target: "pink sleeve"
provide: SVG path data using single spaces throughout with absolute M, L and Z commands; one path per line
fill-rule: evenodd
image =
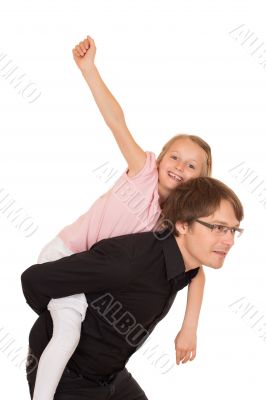
M 126 172 L 127 179 L 134 182 L 141 181 L 147 177 L 154 176 L 154 173 L 157 168 L 156 159 L 156 157 L 154 153 L 152 152 L 146 151 L 146 159 L 145 163 L 143 167 L 137 174 L 132 177 L 130 177 L 127 175 L 128 169 L 127 167 L 125 174 Z
M 112 189 L 113 192 L 123 197 L 126 192 L 130 193 L 137 192 L 143 196 L 152 199 L 154 192 L 158 192 L 157 183 L 158 185 L 158 173 L 155 154 L 146 150 L 146 160 L 144 165 L 142 169 L 135 175 L 131 177 L 127 175 L 128 167 L 125 171 L 115 184 Z

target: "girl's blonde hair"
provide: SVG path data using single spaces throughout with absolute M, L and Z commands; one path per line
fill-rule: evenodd
M 201 175 L 202 176 L 211 176 L 212 170 L 212 160 L 211 149 L 207 142 L 195 135 L 183 134 L 178 134 L 173 137 L 166 143 L 164 145 L 158 157 L 157 158 L 157 167 L 159 167 L 159 165 L 162 159 L 170 147 L 176 140 L 181 139 L 189 139 L 198 145 L 205 151 L 206 155 L 206 162 L 204 170 L 202 170 Z

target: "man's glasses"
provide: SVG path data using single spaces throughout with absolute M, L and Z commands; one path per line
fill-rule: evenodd
M 198 220 L 198 219 L 194 221 L 197 222 L 211 229 L 211 231 L 220 236 L 226 235 L 225 234 L 229 231 L 231 232 L 234 237 L 235 235 L 236 232 L 236 237 L 240 237 L 244 230 L 245 229 L 234 227 L 229 227 L 217 224 L 210 224 L 204 221 Z

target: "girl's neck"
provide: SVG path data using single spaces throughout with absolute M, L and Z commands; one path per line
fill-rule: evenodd
M 158 183 L 158 187 L 159 201 L 160 207 L 162 207 L 162 206 L 170 194 L 170 191 L 162 187 L 160 183 Z

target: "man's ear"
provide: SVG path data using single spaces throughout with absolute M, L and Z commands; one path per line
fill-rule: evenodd
M 188 231 L 188 224 L 187 222 L 183 222 L 177 221 L 175 224 L 176 230 L 181 234 L 186 234 Z

